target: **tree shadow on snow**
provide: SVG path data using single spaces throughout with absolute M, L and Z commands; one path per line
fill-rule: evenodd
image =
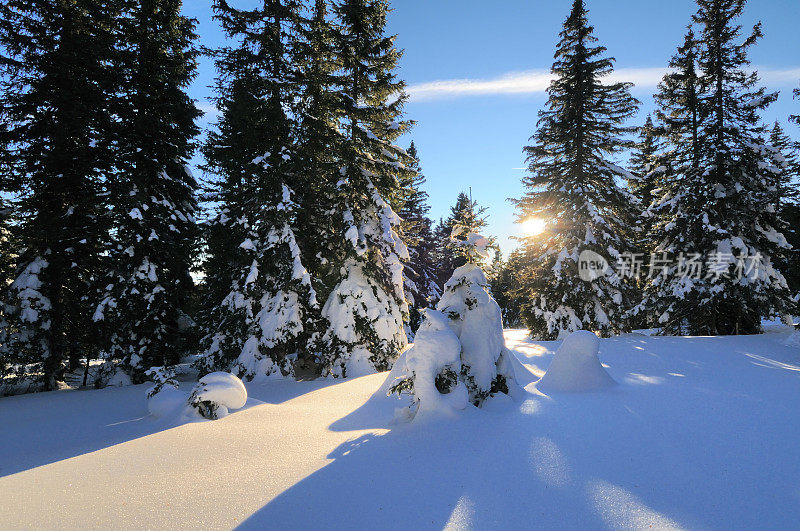
M 13 396 L 0 399 L 0 416 L 3 426 L 0 432 L 0 478 L 9 475 L 88 453 L 181 426 L 193 420 L 177 415 L 156 419 L 148 413 L 145 394 L 149 384 L 95 390 L 71 390 Z M 249 408 L 264 404 L 279 404 L 341 381 L 329 379 L 308 381 L 272 380 L 262 384 L 246 384 L 249 399 L 243 409 L 232 411 L 232 415 Z
M 59 391 L 7 397 L 0 400 L 0 415 L 3 425 L 0 435 L 0 476 L 5 476 L 98 450 L 172 428 L 174 424 L 158 421 L 148 414 L 145 398 L 147 384 L 120 388 L 109 388 L 98 390 L 81 390 Z
M 430 529 L 453 526 L 477 528 L 696 528 L 785 526 L 800 516 L 800 509 L 791 503 L 800 463 L 781 461 L 782 446 L 800 437 L 800 427 L 784 420 L 789 410 L 762 408 L 769 380 L 760 381 L 763 374 L 776 374 L 769 367 L 752 376 L 757 388 L 744 393 L 710 374 L 725 370 L 725 364 L 751 364 L 748 356 L 722 357 L 713 349 L 730 350 L 724 341 L 694 355 L 673 356 L 668 350 L 680 344 L 668 339 L 640 352 L 638 338 L 621 338 L 624 347 L 600 356 L 620 385 L 611 391 L 546 396 L 529 393 L 517 402 L 501 401 L 484 410 L 470 409 L 454 419 L 396 425 L 384 434 L 370 433 L 354 437 L 327 455 L 334 461 L 287 489 L 242 523 L 241 528 L 317 529 L 321 528 Z M 333 423 L 329 429 L 339 431 L 386 428 L 391 412 L 383 400 L 370 400 L 357 410 Z M 783 432 L 764 435 L 781 427 Z M 772 398 L 789 398 L 779 393 Z

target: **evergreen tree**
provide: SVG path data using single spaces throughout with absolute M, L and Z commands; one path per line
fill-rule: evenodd
M 748 68 L 747 51 L 761 36 L 760 25 L 756 25 L 750 35 L 740 43 L 741 27 L 735 23 L 744 8 L 745 0 L 698 0 L 699 9 L 693 19 L 699 28 L 696 50 L 696 78 L 678 79 L 695 99 L 679 98 L 662 89 L 661 106 L 679 115 L 680 119 L 670 138 L 670 174 L 653 209 L 660 218 L 655 228 L 660 240 L 656 251 L 677 260 L 661 268 L 649 286 L 647 303 L 663 333 L 686 333 L 702 335 L 752 333 L 761 331 L 761 317 L 785 311 L 788 301 L 785 278 L 773 266 L 773 261 L 787 246 L 776 207 L 781 170 L 775 151 L 764 143 L 765 129 L 759 120 L 759 112 L 777 96 L 757 87 L 758 76 Z M 693 54 L 678 51 L 687 63 L 680 71 L 689 72 L 695 68 Z M 663 84 L 667 88 L 671 79 L 668 75 Z
M 418 337 L 414 344 L 397 362 L 392 370 L 393 381 L 388 392 L 413 395 L 408 411 L 396 410 L 403 416 L 415 419 L 417 414 L 440 410 L 464 409 L 468 401 L 479 408 L 488 397 L 501 393 L 510 394 L 518 389 L 512 364 L 512 353 L 505 347 L 501 310 L 491 294 L 486 276 L 480 264 L 488 255 L 488 239 L 474 232 L 461 245 L 462 253 L 468 262 L 458 268 L 446 284 L 436 310 L 425 310 Z
M 313 272 L 312 281 L 319 300 L 324 301 L 338 281 L 339 273 L 335 260 L 331 260 L 330 249 L 342 228 L 342 223 L 331 216 L 336 212 L 337 185 L 340 174 L 336 147 L 342 140 L 339 127 L 342 114 L 342 101 L 338 75 L 339 63 L 336 47 L 336 29 L 330 13 L 328 0 L 315 0 L 302 19 L 298 33 L 297 48 L 299 101 L 296 162 L 305 182 L 304 186 L 295 190 L 301 208 L 297 210 L 296 221 L 298 234 L 308 236 L 300 238 L 299 245 L 307 268 Z M 308 340 L 305 348 L 298 351 L 297 376 L 320 374 L 323 369 L 319 353 L 326 349 L 324 337 L 330 323 L 317 311 L 306 315 L 305 326 Z
M 116 176 L 108 184 L 115 228 L 111 257 L 113 264 L 107 279 L 104 296 L 94 315 L 95 321 L 105 320 L 110 331 L 109 357 L 119 361 L 135 383 L 143 382 L 148 368 L 175 365 L 186 348 L 180 341 L 187 318 L 185 309 L 194 285 L 189 273 L 197 235 L 195 216 L 197 207 L 195 195 L 196 182 L 186 165 L 194 149 L 192 139 L 199 132 L 194 120 L 201 114 L 185 91 L 195 75 L 196 61 L 194 22 L 180 15 L 181 0 L 134 0 L 126 2 L 125 11 L 118 20 L 120 37 L 116 70 L 122 81 L 115 104 L 118 128 L 116 143 Z
M 11 173 L 10 168 L 11 161 L 4 161 L 3 156 L 7 151 L 0 145 L 0 294 L 4 293 L 12 278 L 14 267 L 16 246 L 12 238 L 13 208 L 11 199 L 12 195 L 10 184 L 5 182 Z M 0 301 L 0 316 L 3 312 L 2 305 Z M 0 111 L 0 119 L 2 119 L 2 111 Z M 4 328 L 0 324 L 0 331 Z
M 639 130 L 639 140 L 636 144 L 630 158 L 629 165 L 629 169 L 633 178 L 629 180 L 629 185 L 634 194 L 642 205 L 648 206 L 651 202 L 653 183 L 645 178 L 654 168 L 655 158 L 658 152 L 658 138 L 654 124 L 650 115 L 648 115 L 643 126 Z
M 456 202 L 451 208 L 449 217 L 439 222 L 434 232 L 435 247 L 435 262 L 437 266 L 437 285 L 443 287 L 456 269 L 467 262 L 466 258 L 459 251 L 460 247 L 458 243 L 466 240 L 468 234 L 481 232 L 487 225 L 486 207 L 482 207 L 466 193 L 462 192 L 457 196 Z
M 648 240 L 652 218 L 649 208 L 653 200 L 655 188 L 658 184 L 659 177 L 663 174 L 665 167 L 660 165 L 659 154 L 660 156 L 659 134 L 649 114 L 643 127 L 639 129 L 639 139 L 632 153 L 629 163 L 629 168 L 632 178 L 628 178 L 628 186 L 637 200 L 639 213 L 638 217 L 640 221 L 637 226 L 636 251 L 645 255 L 649 254 L 651 246 Z
M 428 195 L 422 188 L 425 183 L 425 176 L 420 172 L 419 159 L 413 140 L 407 152 L 413 161 L 409 166 L 413 173 L 404 174 L 404 178 L 400 183 L 404 192 L 403 205 L 399 212 L 402 222 L 403 235 L 409 251 L 409 260 L 405 268 L 407 279 L 407 296 L 410 306 L 410 329 L 415 332 L 421 321 L 421 310 L 432 306 L 442 293 L 436 279 L 437 268 L 434 262 L 435 241 L 432 229 L 432 222 L 428 215 L 430 208 L 427 203 Z
M 800 290 L 800 234 L 796 229 L 800 224 L 800 207 L 798 200 L 797 180 L 800 175 L 800 158 L 798 158 L 798 143 L 792 141 L 776 121 L 770 133 L 769 143 L 778 153 L 783 163 L 781 167 L 782 172 L 779 181 L 779 189 L 777 195 L 778 203 L 776 207 L 780 218 L 784 224 L 783 232 L 791 248 L 783 250 L 780 257 L 775 257 L 778 268 L 785 276 L 790 293 L 796 296 Z M 792 311 L 796 311 L 797 307 L 794 303 Z
M 408 259 L 407 249 L 400 236 L 400 219 L 390 206 L 402 192 L 397 178 L 410 171 L 408 155 L 392 143 L 409 125 L 401 120 L 402 106 L 406 98 L 403 92 L 404 83 L 396 78 L 394 71 L 401 52 L 394 47 L 394 37 L 384 36 L 388 6 L 388 0 L 344 0 L 333 6 L 339 25 L 333 36 L 335 52 L 341 68 L 338 82 L 341 107 L 341 138 L 335 145 L 339 173 L 328 177 L 337 185 L 331 190 L 332 208 L 326 223 L 332 223 L 335 232 L 330 235 L 323 253 L 327 260 L 325 276 L 334 282 L 324 292 L 326 302 L 321 313 L 330 325 L 322 336 L 321 362 L 323 374 L 347 376 L 367 371 L 388 369 L 407 340 L 403 323 L 408 314 L 404 283 L 403 262 Z
M 502 312 L 504 326 L 508 328 L 518 328 L 524 325 L 522 318 L 521 310 L 526 301 L 524 293 L 520 292 L 518 280 L 521 276 L 524 266 L 524 254 L 516 248 L 505 261 L 498 252 L 492 264 L 492 272 L 489 279 L 492 293 Z
M 700 171 L 700 161 L 698 137 L 700 124 L 699 83 L 696 66 L 697 58 L 697 41 L 691 26 L 685 35 L 683 43 L 669 62 L 670 72 L 666 74 L 658 86 L 658 92 L 654 95 L 657 105 L 658 132 L 661 137 L 661 153 L 656 155 L 657 171 L 650 172 L 645 178 L 651 191 L 650 202 L 646 206 L 647 221 L 645 238 L 650 244 L 651 270 L 646 283 L 642 301 L 631 311 L 640 326 L 661 326 L 658 322 L 651 322 L 655 313 L 655 300 L 659 298 L 659 287 L 663 280 L 662 276 L 654 276 L 669 258 L 664 256 L 663 238 L 673 227 L 668 220 L 673 220 L 684 228 L 690 221 L 689 216 L 678 208 L 673 209 L 674 203 L 662 199 L 675 196 L 688 197 L 697 193 L 694 187 L 697 181 L 696 176 Z M 683 235 L 677 230 L 672 234 L 679 239 Z
M 798 143 L 794 142 L 784 131 L 777 120 L 776 120 L 769 135 L 769 145 L 773 147 L 778 153 L 778 160 L 782 162 L 778 193 L 779 203 L 777 207 L 780 211 L 785 204 L 797 201 L 798 194 L 797 185 L 797 180 L 800 175 L 800 158 L 798 155 Z
M 10 203 L 4 196 L 7 192 L 4 184 L 0 189 L 0 294 L 4 294 L 13 277 L 16 250 L 16 246 L 12 238 L 11 228 L 12 220 L 12 208 Z M 7 336 L 10 331 L 10 325 L 6 317 L 7 309 L 0 298 L 0 346 L 7 341 Z M 9 375 L 13 369 L 11 356 L 2 352 L 2 347 L 0 347 L 0 380 Z M 0 185 L 3 181 L 3 177 L 8 174 L 3 170 L 0 174 Z M 0 386 L 0 397 L 7 392 L 4 386 Z
M 606 48 L 592 44 L 596 41 L 582 0 L 575 0 L 560 36 L 552 71 L 555 76 L 548 90 L 549 98 L 547 109 L 540 112 L 537 131 L 532 138 L 534 144 L 526 148 L 531 175 L 523 180 L 529 191 L 516 203 L 520 219 L 535 217 L 546 219 L 553 228 L 541 235 L 524 239 L 527 266 L 521 282 L 531 304 L 522 311 L 533 336 L 552 340 L 567 332 L 582 329 L 589 329 L 606 336 L 625 328 L 624 313 L 630 304 L 630 289 L 620 277 L 609 268 L 591 281 L 580 280 L 579 257 L 583 251 L 592 251 L 613 263 L 629 252 L 632 227 L 633 197 L 615 183 L 616 178 L 629 178 L 629 174 L 611 162 L 610 158 L 629 145 L 623 138 L 633 130 L 622 125 L 636 110 L 637 102 L 629 93 L 630 83 L 604 83 L 602 79 L 612 73 L 613 59 L 605 57 Z
M 262 6 L 249 11 L 232 8 L 223 0 L 215 2 L 215 15 L 230 38 L 241 43 L 235 48 L 224 48 L 216 52 L 217 59 L 220 118 L 217 132 L 210 134 L 204 150 L 209 168 L 221 175 L 215 191 L 221 210 L 211 224 L 209 246 L 213 270 L 226 266 L 233 270 L 222 277 L 230 281 L 227 293 L 212 306 L 213 318 L 206 341 L 206 353 L 201 364 L 203 371 L 231 368 L 240 375 L 247 378 L 294 374 L 296 354 L 307 345 L 304 321 L 317 301 L 297 240 L 295 191 L 305 184 L 298 162 L 296 105 L 298 98 L 295 37 L 299 32 L 301 4 L 292 0 L 267 0 Z M 234 249 L 225 238 L 225 231 L 239 238 Z
M 111 95 L 116 91 L 116 74 L 113 67 L 114 23 L 119 8 L 114 0 L 76 0 L 68 2 L 45 2 L 30 0 L 10 0 L 0 4 L 0 69 L 0 104 L 5 122 L 0 132 L 5 161 L 14 160 L 9 170 L 13 188 L 21 192 L 18 204 L 19 225 L 13 228 L 21 249 L 14 280 L 3 296 L 7 316 L 0 356 L 19 364 L 19 368 L 38 380 L 42 389 L 55 389 L 66 369 L 65 361 L 97 352 L 90 323 L 95 303 L 94 286 L 104 267 L 102 253 L 109 233 L 102 179 L 112 168 L 112 117 L 109 111 Z

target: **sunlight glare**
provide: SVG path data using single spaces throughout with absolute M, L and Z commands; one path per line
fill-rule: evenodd
M 525 236 L 536 236 L 544 232 L 546 225 L 546 221 L 543 219 L 534 217 L 526 220 L 522 223 L 522 231 Z

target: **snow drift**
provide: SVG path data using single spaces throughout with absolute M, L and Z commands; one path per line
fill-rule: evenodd
M 556 353 L 546 372 L 536 385 L 537 389 L 546 392 L 575 392 L 594 391 L 610 387 L 617 384 L 604 369 L 598 358 L 599 344 L 599 338 L 591 331 L 579 330 L 569 335 L 564 341 Z

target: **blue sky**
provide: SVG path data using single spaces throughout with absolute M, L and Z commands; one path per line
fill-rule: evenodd
M 534 131 L 537 114 L 546 101 L 546 79 L 563 19 L 567 16 L 572 0 L 394 0 L 388 31 L 397 35 L 397 45 L 405 50 L 398 74 L 408 83 L 411 100 L 406 107 L 407 117 L 418 122 L 413 131 L 399 142 L 404 148 L 412 138 L 417 144 L 427 182 L 433 218 L 445 217 L 458 192 L 471 190 L 473 198 L 489 208 L 490 224 L 487 233 L 495 235 L 506 253 L 516 244 L 509 238 L 518 233 L 512 207 L 506 198 L 521 196 L 524 159 L 522 149 Z M 652 109 L 652 95 L 660 73 L 682 39 L 696 5 L 692 0 L 587 0 L 590 20 L 601 43 L 615 59 L 620 78 L 637 83 L 633 93 L 643 104 L 632 125 L 640 124 Z M 794 138 L 800 140 L 800 129 L 785 123 L 789 113 L 800 113 L 800 100 L 791 100 L 791 90 L 800 80 L 800 32 L 796 29 L 800 14 L 800 0 L 749 0 L 742 22 L 747 28 L 760 19 L 765 36 L 753 50 L 749 59 L 762 73 L 768 88 L 782 92 L 779 99 L 764 116 L 770 123 L 779 118 Z M 211 19 L 210 0 L 185 0 L 184 13 L 199 20 L 198 30 L 203 44 L 214 47 L 222 42 L 221 31 Z M 210 60 L 202 60 L 199 75 L 190 92 L 206 111 L 214 70 Z M 230 5 L 245 7 L 258 0 L 229 0 Z M 210 114 L 203 123 L 204 127 L 214 118 Z

